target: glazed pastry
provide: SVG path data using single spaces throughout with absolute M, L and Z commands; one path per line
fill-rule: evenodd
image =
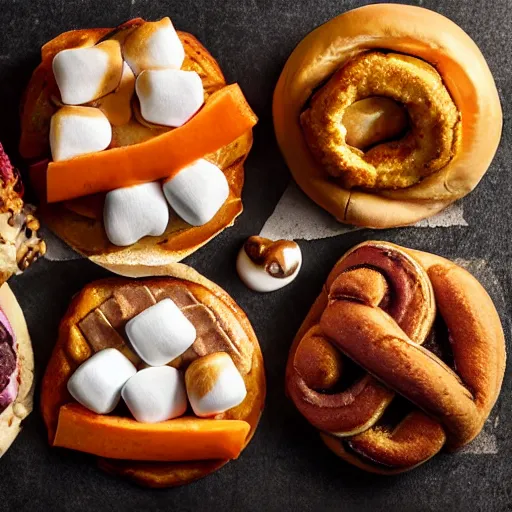
M 34 208 L 23 203 L 23 186 L 18 172 L 12 166 L 0 143 L 0 457 L 2 457 L 21 430 L 21 423 L 32 411 L 33 385 L 33 356 L 30 338 L 23 314 L 15 297 L 6 282 L 12 275 L 19 274 L 25 270 L 46 251 L 45 243 L 38 236 L 39 223 L 34 214 Z
M 117 278 L 94 282 L 84 288 L 72 302 L 61 324 L 59 337 L 43 379 L 41 398 L 41 407 L 51 445 L 77 450 L 98 456 L 100 469 L 151 487 L 169 487 L 187 483 L 207 475 L 239 456 L 254 434 L 264 404 L 265 380 L 262 356 L 257 339 L 245 314 L 224 291 L 185 265 L 172 264 L 150 269 L 152 276 L 137 280 Z M 147 268 L 129 268 L 134 276 L 148 276 Z
M 297 46 L 286 63 L 275 90 L 273 106 L 274 125 L 279 145 L 294 178 L 306 194 L 340 221 L 364 227 L 385 228 L 410 224 L 435 214 L 471 191 L 478 183 L 490 165 L 499 143 L 502 126 L 502 111 L 495 83 L 485 60 L 476 45 L 464 31 L 445 17 L 420 7 L 392 4 L 378 4 L 355 9 L 335 18 L 311 33 Z
M 296 242 L 287 240 L 279 240 L 275 241 L 259 236 L 251 236 L 244 244 L 240 250 L 237 259 L 237 271 L 241 280 L 252 290 L 260 292 L 272 292 L 289 284 L 297 277 L 302 265 L 302 254 L 300 248 Z
M 88 29 L 65 32 L 42 47 L 42 63 L 33 73 L 22 103 L 20 153 L 31 165 L 31 178 L 42 202 L 41 215 L 52 230 L 73 248 L 100 265 L 119 265 L 147 260 L 160 264 L 180 260 L 200 247 L 233 222 L 242 211 L 241 194 L 244 178 L 243 164 L 252 144 L 252 128 L 257 120 L 237 84 L 227 85 L 218 64 L 194 36 L 175 30 L 169 18 L 149 23 L 138 17 L 114 29 Z
M 21 430 L 22 421 L 32 412 L 33 393 L 33 371 L 34 365 L 32 348 L 30 338 L 22 311 L 15 297 L 6 282 L 0 286 L 0 458 L 4 455 Z
M 492 301 L 478 281 L 464 269 L 439 256 L 403 248 L 387 242 L 368 241 L 355 247 L 342 257 L 328 276 L 324 289 L 314 304 L 295 338 L 288 361 L 286 375 L 287 392 L 302 415 L 320 431 L 322 439 L 329 448 L 346 461 L 370 472 L 392 474 L 409 470 L 427 461 L 443 448 L 454 451 L 470 443 L 480 432 L 498 397 L 503 379 L 506 359 L 504 336 L 499 317 Z
M 12 275 L 21 273 L 25 270 L 36 260 L 45 253 L 46 249 L 45 243 L 38 237 L 39 222 L 34 215 L 35 210 L 32 206 L 24 204 L 23 200 L 24 188 L 18 172 L 12 165 L 1 144 L 0 145 L 0 285 L 9 279 Z

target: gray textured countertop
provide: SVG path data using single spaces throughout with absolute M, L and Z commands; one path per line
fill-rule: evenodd
M 163 510 L 413 510 L 512 510 L 511 378 L 506 377 L 500 399 L 477 447 L 458 455 L 443 454 L 410 473 L 396 477 L 381 477 L 365 474 L 340 461 L 323 446 L 313 429 L 307 425 L 284 395 L 284 369 L 291 340 L 335 261 L 351 246 L 363 240 L 378 238 L 456 258 L 473 261 L 472 268 L 483 280 L 498 305 L 510 347 L 510 299 L 512 284 L 510 269 L 512 227 L 510 221 L 512 141 L 511 107 L 512 101 L 512 4 L 510 0 L 419 0 L 413 3 L 441 12 L 463 27 L 479 44 L 495 76 L 505 113 L 504 135 L 497 156 L 478 188 L 462 202 L 468 227 L 395 229 L 378 232 L 364 230 L 318 241 L 300 242 L 305 257 L 301 276 L 291 286 L 264 297 L 247 291 L 236 276 L 234 263 L 237 250 L 245 237 L 259 232 L 288 183 L 289 174 L 275 144 L 271 120 L 271 93 L 285 60 L 299 40 L 314 27 L 344 11 L 368 2 L 335 0 L 310 1 L 230 0 L 221 1 L 93 0 L 0 0 L 0 139 L 16 161 L 19 130 L 17 112 L 21 92 L 38 60 L 39 46 L 62 31 L 74 28 L 115 25 L 134 16 L 156 19 L 169 14 L 177 28 L 194 33 L 217 58 L 229 81 L 238 81 L 261 120 L 255 131 L 255 144 L 246 166 L 245 211 L 233 227 L 185 261 L 225 288 L 247 312 L 260 339 L 267 367 L 268 397 L 265 412 L 255 438 L 240 458 L 212 476 L 186 487 L 162 491 L 145 490 L 99 472 L 89 456 L 62 450 L 51 450 L 46 443 L 46 433 L 38 408 L 39 383 L 57 336 L 58 323 L 73 295 L 85 284 L 108 273 L 85 260 L 62 262 L 43 261 L 10 283 L 24 309 L 33 338 L 36 366 L 36 409 L 10 451 L 0 461 L 0 511 Z

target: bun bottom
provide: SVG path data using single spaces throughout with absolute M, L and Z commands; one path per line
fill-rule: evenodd
M 17 396 L 14 402 L 7 407 L 0 415 L 0 458 L 4 455 L 22 429 L 22 421 L 31 413 L 33 406 L 33 395 L 34 391 L 33 380 L 34 363 L 31 342 L 23 313 L 13 293 L 6 282 L 0 288 L 0 307 L 8 319 L 15 334 L 17 345 L 17 354 L 20 370 L 20 383 Z

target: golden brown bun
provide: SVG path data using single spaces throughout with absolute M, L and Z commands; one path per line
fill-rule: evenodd
M 4 455 L 21 430 L 21 422 L 32 412 L 33 396 L 34 391 L 33 380 L 34 361 L 31 342 L 26 323 L 21 309 L 7 282 L 0 287 L 0 308 L 8 319 L 16 337 L 17 345 L 17 356 L 20 369 L 18 395 L 14 402 L 5 409 L 0 415 L 0 458 Z
M 480 283 L 464 269 L 439 256 L 408 249 L 386 242 L 369 241 L 355 247 L 342 257 L 328 276 L 325 287 L 311 309 L 293 342 L 288 361 L 286 375 L 287 391 L 299 410 L 320 432 L 325 443 L 339 456 L 363 469 L 377 473 L 392 474 L 410 470 L 435 455 L 443 446 L 455 450 L 471 442 L 481 430 L 500 392 L 506 361 L 504 336 L 499 317 L 492 301 Z M 338 384 L 349 361 L 346 356 L 364 370 L 342 386 Z M 339 362 L 325 351 L 324 343 L 329 343 L 343 354 Z M 396 397 L 397 393 L 408 400 L 402 404 Z M 395 418 L 391 419 L 390 412 L 394 406 Z M 318 368 L 323 370 L 319 379 Z
M 104 195 L 89 196 L 58 204 L 42 204 L 38 210 L 41 218 L 56 234 L 78 252 L 100 265 L 113 260 L 129 262 L 141 258 L 155 259 L 164 258 L 166 262 L 179 261 L 201 247 L 227 227 L 233 225 L 235 219 L 243 210 L 241 196 L 244 180 L 244 163 L 252 145 L 252 130 L 218 151 L 204 157 L 224 171 L 230 187 L 230 196 L 211 222 L 199 227 L 192 227 L 173 213 L 167 229 L 163 235 L 155 237 L 146 237 L 131 246 L 124 248 L 113 245 L 107 238 L 102 221 Z M 143 19 L 134 19 L 115 29 L 89 29 L 65 32 L 42 47 L 42 62 L 34 72 L 27 88 L 21 107 L 22 129 L 20 152 L 25 159 L 32 161 L 49 158 L 49 124 L 51 116 L 57 110 L 50 98 L 59 95 L 51 68 L 51 62 L 54 55 L 62 49 L 94 44 L 105 37 L 123 37 L 123 33 L 143 23 Z M 193 35 L 183 32 L 178 32 L 186 53 L 182 69 L 195 71 L 200 75 L 207 96 L 227 85 L 217 62 L 206 49 Z M 128 145 L 153 137 L 167 130 L 160 127 L 152 129 L 131 122 L 127 125 L 113 128 L 113 145 Z
M 164 267 L 151 268 L 147 274 L 141 266 L 138 270 L 141 274 L 157 276 L 138 280 L 118 278 L 107 279 L 90 283 L 75 297 L 60 325 L 59 336 L 43 380 L 41 398 L 41 408 L 44 420 L 48 429 L 49 441 L 53 443 L 60 405 L 72 401 L 67 389 L 67 381 L 79 364 L 92 355 L 94 350 L 91 340 L 87 341 L 84 334 L 85 324 L 79 325 L 84 318 L 107 301 L 127 293 L 143 293 L 145 297 L 148 291 L 156 298 L 171 297 L 187 315 L 193 314 L 194 309 L 215 318 L 215 326 L 227 334 L 228 346 L 221 348 L 212 345 L 211 337 L 203 339 L 197 324 L 198 338 L 191 349 L 171 363 L 180 370 L 204 352 L 214 352 L 222 349 L 230 354 L 243 376 L 247 390 L 247 397 L 240 405 L 224 413 L 223 418 L 245 420 L 251 428 L 245 444 L 250 441 L 255 431 L 263 408 L 265 396 L 265 379 L 262 355 L 256 336 L 246 315 L 225 291 L 184 264 L 172 264 Z M 185 484 L 208 475 L 225 464 L 228 460 L 215 460 L 180 462 L 141 462 L 105 459 L 99 459 L 100 468 L 110 473 L 122 476 L 142 485 L 152 487 L 169 487 Z M 128 316 L 113 330 L 109 329 L 113 339 L 118 340 Z M 123 342 L 120 349 L 130 358 L 136 357 Z
M 312 32 L 302 40 L 289 57 L 275 89 L 273 107 L 274 124 L 278 143 L 294 178 L 306 194 L 340 221 L 365 227 L 386 228 L 410 224 L 435 214 L 456 200 L 466 195 L 476 186 L 491 163 L 499 143 L 502 125 L 502 113 L 498 93 L 491 73 L 483 56 L 473 41 L 460 27 L 441 15 L 420 7 L 394 4 L 376 4 L 355 9 L 335 18 Z M 352 57 L 370 49 L 382 49 L 417 57 L 433 65 L 439 73 L 461 115 L 462 123 L 462 145 L 457 154 L 444 169 L 405 189 L 382 191 L 374 193 L 345 189 L 331 179 L 309 150 L 300 125 L 300 115 L 315 89 Z

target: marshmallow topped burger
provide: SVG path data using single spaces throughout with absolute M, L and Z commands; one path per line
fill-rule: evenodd
M 42 216 L 52 230 L 76 250 L 101 265 L 119 265 L 152 260 L 159 263 L 178 261 L 200 247 L 233 222 L 242 211 L 241 194 L 244 178 L 243 165 L 252 144 L 252 128 L 257 120 L 237 84 L 227 85 L 219 65 L 193 35 L 176 31 L 169 17 L 153 22 L 134 19 L 114 29 L 88 29 L 65 32 L 43 46 L 41 63 L 33 74 L 22 103 L 22 130 L 20 153 L 31 165 L 31 178 L 40 195 Z
M 33 381 L 33 357 L 29 333 L 21 310 L 14 295 L 6 282 L 12 275 L 20 273 L 45 252 L 45 244 L 37 237 L 38 221 L 33 215 L 33 208 L 23 203 L 23 188 L 18 172 L 14 169 L 0 143 L 0 458 L 5 453 L 20 431 L 22 420 L 32 411 Z
M 151 267 L 151 276 L 143 279 L 107 279 L 89 284 L 74 299 L 61 323 L 58 340 L 43 379 L 41 406 L 51 445 L 96 455 L 101 469 L 149 487 L 170 487 L 187 483 L 207 475 L 239 456 L 254 434 L 262 411 L 265 395 L 265 379 L 263 361 L 257 338 L 248 319 L 238 305 L 224 291 L 189 267 L 177 263 L 164 267 Z M 139 267 L 135 273 L 143 277 L 149 275 Z

